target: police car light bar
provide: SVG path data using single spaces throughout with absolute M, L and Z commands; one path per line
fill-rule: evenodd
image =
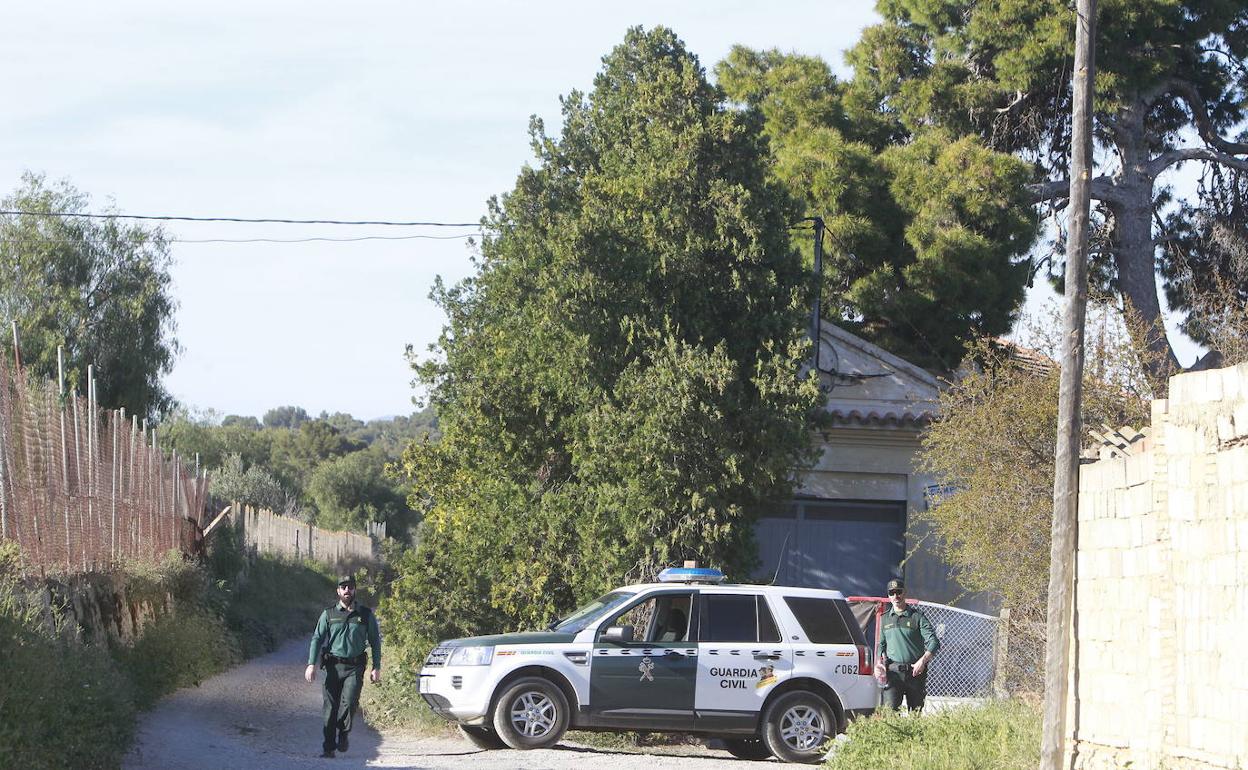
M 685 567 L 670 567 L 661 571 L 657 577 L 658 582 L 709 583 L 719 584 L 725 580 L 725 576 L 720 570 L 709 568 Z

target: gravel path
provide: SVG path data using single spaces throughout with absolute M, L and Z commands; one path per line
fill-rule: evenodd
M 690 770 L 747 770 L 760 764 L 734 759 L 725 752 L 697 746 L 667 746 L 627 752 L 564 743 L 552 749 L 521 752 L 508 750 L 482 751 L 457 738 L 433 738 L 374 731 L 358 719 L 351 735 L 350 751 L 333 759 L 319 759 L 321 693 L 320 680 L 311 685 L 302 680 L 307 641 L 295 640 L 272 653 L 163 699 L 142 720 L 136 742 L 122 765 L 129 770 L 178 770 L 200 768 L 245 767 L 254 770 L 289 770 L 312 767 L 398 767 L 444 770 L 467 768 L 525 768 L 533 770 L 569 770 L 593 764 L 618 770 L 653 770 L 672 767 Z M 769 760 L 763 767 L 802 767 Z

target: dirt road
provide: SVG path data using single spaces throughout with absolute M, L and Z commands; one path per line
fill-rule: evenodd
M 245 767 L 254 770 L 292 770 L 313 767 L 401 767 L 437 770 L 525 768 L 552 770 L 583 768 L 592 764 L 617 770 L 661 770 L 668 767 L 689 770 L 747 770 L 760 764 L 733 759 L 725 752 L 694 746 L 648 748 L 642 753 L 629 753 L 564 743 L 552 749 L 532 751 L 480 751 L 458 738 L 429 738 L 390 734 L 383 735 L 358 721 L 352 732 L 350 751 L 333 759 L 319 759 L 321 687 L 302 680 L 307 641 L 292 641 L 273 653 L 166 698 L 143 717 L 136 743 L 122 765 L 129 770 L 180 770 L 198 768 Z M 770 761 L 761 767 L 801 767 Z

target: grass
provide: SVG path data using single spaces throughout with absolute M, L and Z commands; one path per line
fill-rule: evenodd
M 838 741 L 838 747 L 824 766 L 827 770 L 862 770 L 868 768 L 885 768 L 893 770 L 1032 770 L 1039 762 L 1041 735 L 1041 716 L 1038 706 L 1017 701 L 993 701 L 982 707 L 966 706 L 921 715 L 885 712 L 852 723 L 847 734 L 848 740 Z

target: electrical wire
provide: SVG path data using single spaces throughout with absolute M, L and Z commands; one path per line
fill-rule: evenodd
M 178 238 L 168 239 L 171 243 L 194 244 L 245 243 L 287 243 L 332 242 L 386 241 L 400 241 L 418 239 L 451 240 L 477 237 L 477 233 L 442 236 L 420 235 L 398 236 L 367 236 L 342 238 L 326 237 L 315 237 L 288 239 L 264 238 L 238 239 L 182 239 Z
M 19 215 L 64 218 L 121 219 L 166 221 L 215 222 L 278 224 L 307 224 L 361 226 L 365 225 L 407 227 L 480 227 L 480 222 L 457 222 L 362 220 L 306 219 L 222 217 L 159 215 L 116 214 L 61 212 L 46 212 L 15 210 L 0 210 L 0 215 Z

